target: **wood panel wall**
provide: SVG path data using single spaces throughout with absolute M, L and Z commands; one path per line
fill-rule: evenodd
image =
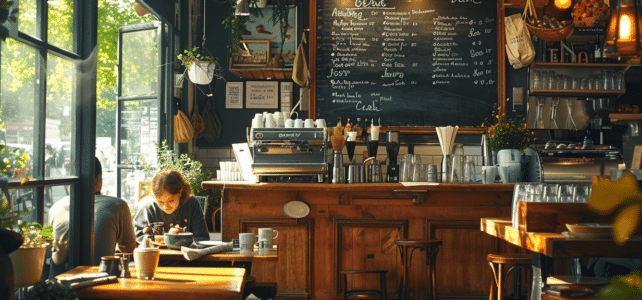
M 388 269 L 387 286 L 390 298 L 396 297 L 400 268 L 400 258 L 393 241 L 401 238 L 418 239 L 439 239 L 444 242 L 437 255 L 437 281 L 440 298 L 483 299 L 488 297 L 491 276 L 486 260 L 486 254 L 517 250 L 480 231 L 480 217 L 509 216 L 512 185 L 443 184 L 439 186 L 405 187 L 400 184 L 371 184 L 349 185 L 317 184 L 280 184 L 234 185 L 226 184 L 223 191 L 222 210 L 223 225 L 222 234 L 224 242 L 237 237 L 240 232 L 257 232 L 260 227 L 269 227 L 279 230 L 279 235 L 275 242 L 278 247 L 278 262 L 254 263 L 251 274 L 259 281 L 277 282 L 280 299 L 341 299 L 343 288 L 340 283 L 339 271 L 350 269 Z M 427 270 L 424 253 L 415 251 L 409 276 L 411 296 L 422 296 L 425 292 Z M 311 208 L 309 215 L 301 219 L 287 218 L 282 208 L 285 203 L 296 198 L 305 201 Z M 349 279 L 348 288 L 378 288 L 379 283 L 376 277 L 356 276 Z M 222 184 L 206 183 L 205 188 L 222 188 Z

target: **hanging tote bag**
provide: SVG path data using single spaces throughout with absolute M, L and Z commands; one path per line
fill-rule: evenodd
M 527 28 L 525 23 L 520 14 L 515 14 L 510 16 L 505 17 L 506 53 L 510 64 L 516 69 L 522 68 L 527 66 L 535 59 L 535 51 L 528 28 Z
M 194 131 L 190 121 L 186 115 L 179 109 L 177 113 L 173 118 L 174 124 L 174 142 L 179 143 L 185 143 L 190 141 L 194 135 Z
M 195 137 L 200 137 L 202 132 L 205 130 L 205 125 L 202 117 L 199 112 L 199 108 L 197 103 L 196 102 L 195 100 L 193 112 L 191 118 L 191 124 L 193 128 Z

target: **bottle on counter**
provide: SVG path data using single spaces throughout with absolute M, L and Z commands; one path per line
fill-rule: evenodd
M 358 140 L 361 139 L 363 132 L 362 133 L 361 119 L 357 117 L 355 125 L 352 130 L 356 132 L 356 137 Z
M 591 60 L 595 63 L 601 63 L 602 61 L 602 46 L 600 40 L 599 35 L 596 35 L 596 38 L 593 45 L 593 60 Z

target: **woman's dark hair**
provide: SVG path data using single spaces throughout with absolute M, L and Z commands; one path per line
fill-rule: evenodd
M 102 168 L 100 160 L 96 157 L 95 158 L 95 178 L 96 178 L 100 175 L 102 175 Z
M 188 200 L 191 195 L 191 188 L 189 184 L 185 182 L 184 178 L 178 171 L 172 170 L 160 170 L 154 177 L 152 181 L 152 191 L 155 197 L 158 198 L 166 191 L 170 193 L 175 195 L 180 193 L 180 202 L 184 203 Z

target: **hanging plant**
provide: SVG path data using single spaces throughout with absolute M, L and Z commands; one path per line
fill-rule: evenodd
M 196 84 L 206 85 L 210 83 L 214 78 L 223 79 L 223 68 L 218 62 L 217 58 L 210 55 L 204 55 L 199 52 L 199 47 L 195 47 L 191 50 L 184 50 L 184 53 L 177 56 L 183 66 L 185 66 L 188 77 L 190 81 Z

